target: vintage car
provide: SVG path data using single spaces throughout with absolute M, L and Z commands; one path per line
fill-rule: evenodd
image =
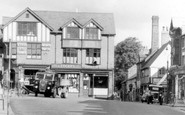
M 53 72 L 37 72 L 35 77 L 34 88 L 35 96 L 37 96 L 39 94 L 44 94 L 45 97 L 50 97 L 51 95 L 54 99 L 56 97 L 57 93 L 58 82 L 58 78 L 57 74 L 56 74 Z

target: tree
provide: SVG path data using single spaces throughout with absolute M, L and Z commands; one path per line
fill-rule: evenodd
M 133 37 L 128 37 L 130 38 L 127 38 L 123 41 L 119 43 L 115 46 L 115 88 L 118 90 L 122 89 L 121 88 L 121 82 L 125 80 L 126 79 L 128 74 L 128 70 L 132 65 L 136 64 L 139 60 L 139 54 L 140 50 L 142 47 L 141 43 L 140 42 L 137 38 Z

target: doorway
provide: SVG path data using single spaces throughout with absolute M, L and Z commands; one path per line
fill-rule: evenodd
M 10 88 L 13 89 L 15 88 L 15 71 L 16 70 L 12 69 L 9 71 L 11 72 L 10 75 Z

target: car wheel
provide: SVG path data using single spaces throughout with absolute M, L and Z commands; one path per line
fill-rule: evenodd
M 61 93 L 61 98 L 65 98 L 65 94 L 63 93 Z
M 39 96 L 38 95 L 37 91 L 36 93 L 35 91 L 35 97 Z

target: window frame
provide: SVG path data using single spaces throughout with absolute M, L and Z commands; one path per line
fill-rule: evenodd
M 80 28 L 78 26 L 76 27 L 77 26 L 73 27 L 70 26 L 66 27 L 66 38 L 69 39 L 80 39 Z M 71 29 L 71 30 L 70 31 L 70 29 Z M 75 32 L 74 33 L 74 31 L 75 31 Z M 75 34 L 76 34 L 76 35 L 75 36 Z
M 37 36 L 38 32 L 37 34 L 37 22 L 17 22 L 17 36 Z
M 85 28 L 85 35 L 84 36 L 85 36 L 85 39 L 91 39 L 91 40 L 96 40 L 99 39 L 99 29 L 95 27 L 87 27 Z M 90 32 L 93 32 L 94 30 L 96 30 L 96 34 Z M 87 31 L 88 30 L 88 32 Z M 88 29 L 89 29 L 89 30 Z M 87 34 L 88 33 L 88 34 Z
M 101 49 L 97 48 L 89 48 L 87 49 L 86 50 L 86 58 L 85 63 L 88 64 L 100 65 L 101 63 L 100 59 L 101 60 Z M 96 59 L 99 59 L 99 60 L 97 63 Z M 94 62 L 96 61 L 96 63 L 92 63 Z M 92 58 L 92 62 L 91 61 Z M 87 60 L 88 60 L 88 61 L 87 62 Z
M 27 43 L 27 59 L 42 59 L 42 44 L 40 43 Z
M 78 49 L 74 48 L 63 48 L 63 63 L 68 64 L 78 64 Z M 68 60 L 69 58 L 69 62 Z

